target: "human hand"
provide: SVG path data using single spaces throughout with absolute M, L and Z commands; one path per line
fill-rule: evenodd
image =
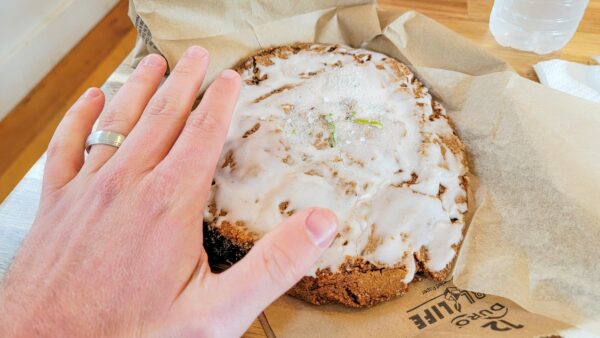
M 0 287 L 0 336 L 203 336 L 216 337 L 241 335 L 263 309 L 297 282 L 331 243 L 337 228 L 336 216 L 324 209 L 303 210 L 290 217 L 259 241 L 244 259 L 220 275 L 211 273 L 203 246 L 202 217 L 216 164 L 219 158 L 240 88 L 240 76 L 232 70 L 226 70 L 210 85 L 198 107 L 190 113 L 209 62 L 207 51 L 199 47 L 190 47 L 163 85 L 158 89 L 166 68 L 164 58 L 150 54 L 140 64 L 103 112 L 104 96 L 98 88 L 90 88 L 69 110 L 55 132 L 48 149 L 40 206 L 35 222 Z M 84 162 L 84 142 L 100 114 L 98 129 L 114 131 L 128 136 L 119 149 L 103 145 L 94 145 Z

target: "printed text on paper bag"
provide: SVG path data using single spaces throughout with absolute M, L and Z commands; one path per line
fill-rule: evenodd
M 472 292 L 459 289 L 453 286 L 445 287 L 443 286 L 449 282 L 445 281 L 423 290 L 423 294 L 434 293 L 433 297 L 407 311 L 409 318 L 418 329 L 423 329 L 434 324 L 450 320 L 451 324 L 459 328 L 471 325 L 476 325 L 482 328 L 501 332 L 521 329 L 525 326 L 507 318 L 509 310 L 506 306 L 499 302 L 493 304 L 478 302 L 487 296 L 482 293 Z

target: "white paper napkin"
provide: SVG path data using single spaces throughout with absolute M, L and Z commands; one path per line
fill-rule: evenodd
M 587 65 L 556 59 L 544 61 L 535 64 L 534 68 L 541 83 L 557 90 L 595 102 L 600 102 L 600 65 Z M 593 57 L 600 64 L 600 56 Z

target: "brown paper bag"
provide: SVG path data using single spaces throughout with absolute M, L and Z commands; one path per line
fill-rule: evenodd
M 282 297 L 265 310 L 267 321 L 265 331 L 279 337 L 449 337 L 531 337 L 556 335 L 570 327 L 570 325 L 535 314 L 526 311 L 508 299 L 459 289 L 451 281 L 439 282 L 424 280 L 412 285 L 410 292 L 403 296 L 370 309 L 360 310 L 344 308 L 336 305 L 314 306 L 288 296 Z
M 209 49 L 212 61 L 207 80 L 260 48 L 302 41 L 337 43 L 374 50 L 391 56 L 407 64 L 445 106 L 469 152 L 476 191 L 470 207 L 473 217 L 455 266 L 454 283 L 459 288 L 503 297 L 486 296 L 478 299 L 476 292 L 448 290 L 450 283 L 433 292 L 422 292 L 434 282 L 423 282 L 413 287 L 406 296 L 368 310 L 352 311 L 337 307 L 314 307 L 284 296 L 266 310 L 267 318 L 276 335 L 294 336 L 311 327 L 311 336 L 342 336 L 355 333 L 369 336 L 444 335 L 492 335 L 494 324 L 518 335 L 549 335 L 567 327 L 563 322 L 600 334 L 600 132 L 600 105 L 567 95 L 520 77 L 504 62 L 423 15 L 413 12 L 401 13 L 378 11 L 375 2 L 366 0 L 288 1 L 253 0 L 245 2 L 173 0 L 133 0 L 132 17 L 148 29 L 147 49 L 157 48 L 172 66 L 188 46 L 197 44 Z M 428 313 L 415 311 L 428 324 L 420 329 L 407 309 L 443 293 L 467 292 L 474 301 L 460 302 L 460 309 L 440 317 L 433 307 Z

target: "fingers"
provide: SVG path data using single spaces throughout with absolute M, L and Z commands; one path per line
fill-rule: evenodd
M 166 69 L 166 62 L 160 55 L 152 54 L 147 56 L 143 59 L 124 85 L 117 93 L 100 116 L 97 127 L 98 130 L 107 130 L 116 132 L 127 136 L 131 131 L 137 122 L 142 112 L 150 99 L 158 87 Z M 88 157 L 86 160 L 86 170 L 93 172 L 97 171 L 118 149 L 107 145 L 94 145 L 91 149 Z
M 138 162 L 143 169 L 152 168 L 162 160 L 170 149 L 178 136 L 197 96 L 209 62 L 207 51 L 200 47 L 195 46 L 188 48 L 171 73 L 166 81 L 150 101 L 138 123 L 123 144 L 116 156 L 122 160 L 125 156 L 128 162 Z
M 84 161 L 84 155 L 85 141 L 90 132 L 95 121 L 102 110 L 104 103 L 104 95 L 100 89 L 96 88 L 90 88 L 84 94 L 69 110 L 57 128 L 49 144 L 47 154 L 43 183 L 43 188 L 44 194 L 51 192 L 60 188 L 66 184 L 78 173 L 82 166 Z
M 236 304 L 231 304 L 231 317 L 246 321 L 248 325 L 255 319 L 262 310 L 298 282 L 315 263 L 324 251 L 331 243 L 337 231 L 338 224 L 336 216 L 330 211 L 316 208 L 299 212 L 290 217 L 261 239 L 242 260 L 220 275 L 215 276 L 223 299 L 230 299 Z
M 179 137 L 171 150 L 164 160 L 156 169 L 156 173 L 167 172 L 176 172 L 181 178 L 192 178 L 194 183 L 190 185 L 190 180 L 182 179 L 179 183 L 177 196 L 183 199 L 201 204 L 211 182 L 227 133 L 231 119 L 239 94 L 241 83 L 240 76 L 234 70 L 226 70 L 218 76 L 212 84 L 208 87 L 200 104 L 190 115 Z

